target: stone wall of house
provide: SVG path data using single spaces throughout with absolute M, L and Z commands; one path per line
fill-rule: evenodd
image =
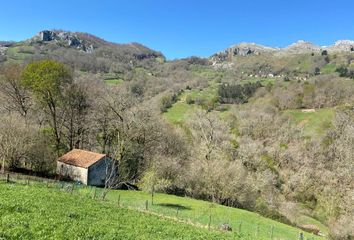
M 88 181 L 88 169 L 78 167 L 71 165 L 66 164 L 58 161 L 57 164 L 57 173 L 62 176 L 67 177 L 75 181 L 78 181 L 86 185 L 87 185 Z
M 90 166 L 88 170 L 88 185 L 97 186 L 103 186 L 105 185 L 106 175 L 107 165 L 110 163 L 111 159 L 107 157 L 103 159 Z

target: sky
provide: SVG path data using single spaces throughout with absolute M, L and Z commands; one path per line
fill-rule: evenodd
M 255 0 L 241 1 L 233 0 L 98 0 L 62 0 L 58 1 L 50 0 L 2 0 L 0 4 L 0 40 L 11 40 L 18 41 L 30 38 L 38 32 L 47 29 L 60 29 L 72 31 L 88 32 L 109 41 L 118 43 L 139 42 L 155 50 L 160 51 L 169 59 L 181 58 L 191 56 L 207 57 L 232 45 L 242 42 L 254 42 L 265 45 L 277 47 L 284 47 L 298 40 L 305 40 L 320 45 L 330 45 L 340 39 L 354 39 L 354 0 L 339 0 L 333 1 L 321 0 Z

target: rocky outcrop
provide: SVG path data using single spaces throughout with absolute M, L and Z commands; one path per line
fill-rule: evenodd
M 241 43 L 237 45 L 235 45 L 223 51 L 218 53 L 211 56 L 211 60 L 214 66 L 215 65 L 221 62 L 228 61 L 232 61 L 232 59 L 236 56 L 261 55 L 260 54 L 268 52 L 274 52 L 278 49 L 260 45 L 258 45 L 254 43 Z
M 52 31 L 45 30 L 40 32 L 39 32 L 37 36 L 38 36 L 39 40 L 40 41 L 44 42 L 51 41 L 55 40 L 57 36 L 57 34 L 56 33 Z
M 284 48 L 274 48 L 260 45 L 253 43 L 242 43 L 231 47 L 225 50 L 220 52 L 213 55 L 209 58 L 214 66 L 218 66 L 232 61 L 235 56 L 240 56 L 259 55 L 267 53 L 278 55 L 300 54 L 313 53 L 317 53 L 321 52 L 325 50 L 329 53 L 342 51 L 343 52 L 354 52 L 354 41 L 348 40 L 343 40 L 337 41 L 334 45 L 330 46 L 324 46 L 322 47 L 309 42 L 302 40 L 300 40 Z
M 288 51 L 296 53 L 314 52 L 318 52 L 321 51 L 321 47 L 314 44 L 310 42 L 302 41 L 304 40 L 300 40 L 295 43 L 294 43 L 283 49 L 283 51 Z
M 6 50 L 7 52 L 8 47 L 12 46 L 14 43 L 15 42 L 7 41 L 0 41 L 0 56 L 6 55 Z
M 84 52 L 91 53 L 93 52 L 95 47 L 90 43 L 85 40 L 80 38 L 77 34 L 71 32 L 61 31 L 54 31 L 46 30 L 39 32 L 32 40 L 31 38 L 32 42 L 39 42 L 43 43 L 48 42 L 57 42 L 67 47 L 73 48 L 84 51 Z
M 7 54 L 6 53 L 7 47 L 4 47 L 0 46 L 0 56 L 3 55 Z
M 340 40 L 336 42 L 335 43 L 333 46 L 329 47 L 329 50 L 336 51 L 347 51 L 354 52 L 354 41 L 348 40 Z

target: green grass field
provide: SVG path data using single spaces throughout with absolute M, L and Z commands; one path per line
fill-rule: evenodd
M 16 184 L 12 184 L 0 183 L 0 239 L 10 240 L 15 239 L 23 240 L 42 239 L 139 239 L 234 239 L 236 235 L 229 233 L 222 233 L 217 231 L 213 231 L 168 219 L 164 219 L 158 216 L 115 206 L 106 202 L 97 201 L 85 197 L 74 195 L 54 189 L 48 188 L 44 186 L 27 186 Z
M 188 118 L 193 112 L 195 110 L 197 106 L 188 104 L 184 102 L 178 101 L 177 103 L 173 104 L 173 106 L 172 107 L 168 109 L 166 113 L 164 113 L 164 117 L 170 122 L 176 124 L 181 123 L 188 119 Z
M 218 85 L 214 82 L 210 82 L 207 88 L 201 90 L 197 89 L 187 90 L 179 97 L 179 101 L 172 106 L 164 115 L 167 120 L 172 123 L 177 124 L 184 122 L 188 119 L 199 106 L 196 104 L 188 104 L 186 99 L 190 99 L 194 102 L 208 102 L 212 100 L 217 97 L 217 93 Z
M 49 187 L 45 184 L 32 181 L 29 185 L 0 182 L 0 239 L 243 239 L 247 240 L 256 239 L 297 239 L 301 230 L 260 216 L 254 213 L 243 210 L 223 206 L 204 201 L 164 194 L 155 194 L 153 206 L 151 203 L 151 194 L 139 191 L 121 191 L 113 190 L 108 192 L 105 201 L 99 200 L 104 190 L 87 187 L 76 187 L 73 192 L 67 191 L 68 187 L 61 188 L 59 184 L 50 184 Z M 217 230 L 219 225 L 226 222 L 233 227 L 233 232 L 221 232 Z M 322 239 L 322 238 L 305 232 L 306 239 Z M 146 200 L 149 204 L 146 212 Z M 210 220 L 210 230 L 207 229 Z M 95 194 L 96 199 L 92 199 Z
M 32 54 L 33 48 L 28 46 L 23 46 L 21 47 L 15 46 L 8 48 L 6 54 L 8 57 L 10 62 L 20 63 L 24 61 L 26 58 L 31 56 Z
M 324 66 L 323 66 L 321 70 L 321 73 L 326 74 L 334 73 L 336 70 L 337 66 L 334 64 L 328 64 Z
M 149 206 L 149 210 L 165 216 L 176 217 L 185 221 L 207 226 L 211 216 L 211 227 L 217 229 L 222 223 L 229 223 L 236 232 L 241 231 L 241 235 L 245 238 L 256 239 L 270 239 L 273 230 L 273 239 L 298 239 L 299 233 L 301 230 L 261 216 L 259 214 L 235 208 L 228 207 L 186 197 L 180 197 L 172 195 L 162 194 L 154 194 L 154 204 Z M 145 192 L 139 191 L 110 191 L 106 198 L 115 203 L 119 197 L 121 205 L 144 210 L 146 201 L 151 202 L 151 195 Z M 308 238 L 321 239 L 320 237 L 316 237 L 311 234 L 305 234 Z
M 315 112 L 304 112 L 303 113 L 301 109 L 290 110 L 286 110 L 284 113 L 288 115 L 293 123 L 299 125 L 297 126 L 303 127 L 304 136 L 310 137 L 313 136 L 318 136 L 324 133 L 326 129 L 328 129 L 331 125 L 331 123 L 335 113 L 334 109 L 328 108 L 326 109 L 316 109 Z

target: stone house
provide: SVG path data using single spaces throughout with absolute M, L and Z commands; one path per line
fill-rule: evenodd
M 107 155 L 78 149 L 74 149 L 60 157 L 57 161 L 57 174 L 62 177 L 72 179 L 70 180 L 81 182 L 82 184 L 94 186 L 104 186 L 107 176 L 107 167 L 112 163 L 112 159 L 107 156 Z

